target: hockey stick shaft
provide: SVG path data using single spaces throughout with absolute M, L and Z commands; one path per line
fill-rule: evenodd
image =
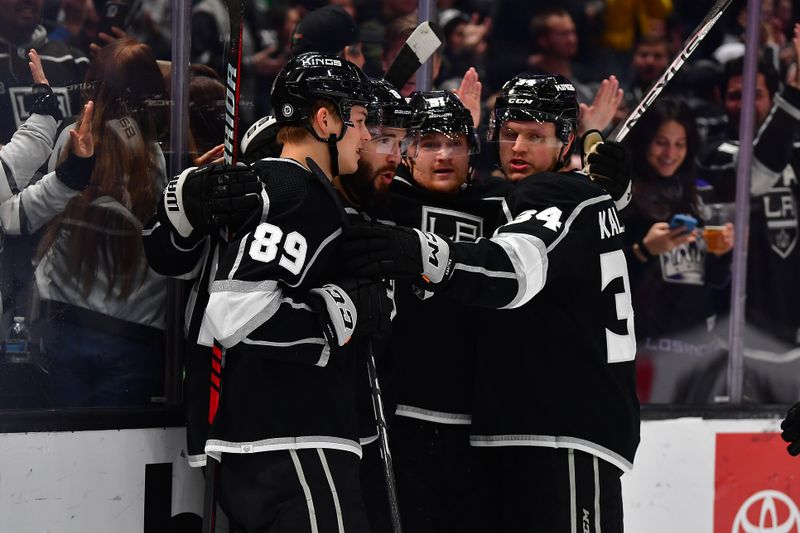
M 658 80 L 652 84 L 645 95 L 626 119 L 619 123 L 609 135 L 609 139 L 618 142 L 622 141 L 660 94 L 666 86 L 674 77 L 679 70 L 720 18 L 733 0 L 717 0 L 707 15 L 694 31 L 692 35 L 686 40 L 682 49 Z
M 230 43 L 227 60 L 226 73 L 226 110 L 224 140 L 224 161 L 229 164 L 236 163 L 239 138 L 239 110 L 241 62 L 244 6 L 244 0 L 227 0 L 230 33 L 229 38 Z M 214 533 L 216 528 L 217 493 L 219 463 L 213 458 L 207 455 L 203 514 L 202 533 Z M 216 343 L 212 351 L 212 366 L 209 385 L 210 389 L 208 422 L 210 427 L 215 418 L 221 392 L 222 350 Z
M 402 529 L 392 459 L 388 442 L 388 426 L 386 420 L 374 356 L 373 342 L 369 340 L 367 344 L 367 362 L 370 381 L 373 405 L 377 424 L 378 437 L 383 468 L 388 502 L 393 533 L 402 533 Z

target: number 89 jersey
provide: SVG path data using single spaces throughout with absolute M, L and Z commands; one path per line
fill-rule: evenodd
M 623 251 L 623 228 L 611 197 L 580 173 L 541 173 L 523 180 L 506 199 L 504 210 L 506 221 L 490 239 L 453 245 L 454 274 L 443 292 L 458 301 L 500 309 L 487 315 L 478 349 L 471 442 L 475 446 L 535 446 L 576 448 L 595 455 L 626 471 L 630 469 L 639 439 L 639 406 L 635 390 L 635 338 L 626 261 Z

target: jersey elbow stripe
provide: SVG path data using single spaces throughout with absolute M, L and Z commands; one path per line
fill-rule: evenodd
M 518 286 L 516 295 L 511 301 L 500 309 L 512 309 L 525 304 L 543 288 L 545 283 L 548 265 L 547 249 L 543 241 L 531 235 L 519 233 L 510 233 L 497 235 L 490 240 L 503 248 L 513 267 Z

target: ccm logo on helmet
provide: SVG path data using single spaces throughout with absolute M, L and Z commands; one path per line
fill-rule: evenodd
M 534 103 L 535 102 L 531 99 L 513 98 L 508 99 L 509 104 L 515 104 L 530 105 Z
M 342 66 L 341 60 L 326 58 L 315 58 L 305 58 L 301 60 L 304 67 L 305 66 Z

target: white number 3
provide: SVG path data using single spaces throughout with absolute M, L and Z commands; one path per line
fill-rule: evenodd
M 258 226 L 253 235 L 253 241 L 249 250 L 250 257 L 255 260 L 267 263 L 273 261 L 277 257 L 281 241 L 283 237 L 283 231 L 275 225 L 263 223 Z M 295 275 L 299 275 L 305 262 L 307 250 L 307 241 L 300 233 L 293 231 L 286 235 L 283 245 L 283 251 L 278 264 Z
M 605 330 L 608 359 L 608 364 L 635 360 L 636 350 L 636 343 L 634 329 L 634 314 L 631 301 L 630 286 L 625 255 L 621 250 L 600 254 L 601 286 L 601 291 L 605 290 L 611 281 L 621 277 L 623 281 L 623 291 L 614 294 L 617 320 L 625 320 L 627 333 L 623 335 L 617 334 L 606 328 Z

